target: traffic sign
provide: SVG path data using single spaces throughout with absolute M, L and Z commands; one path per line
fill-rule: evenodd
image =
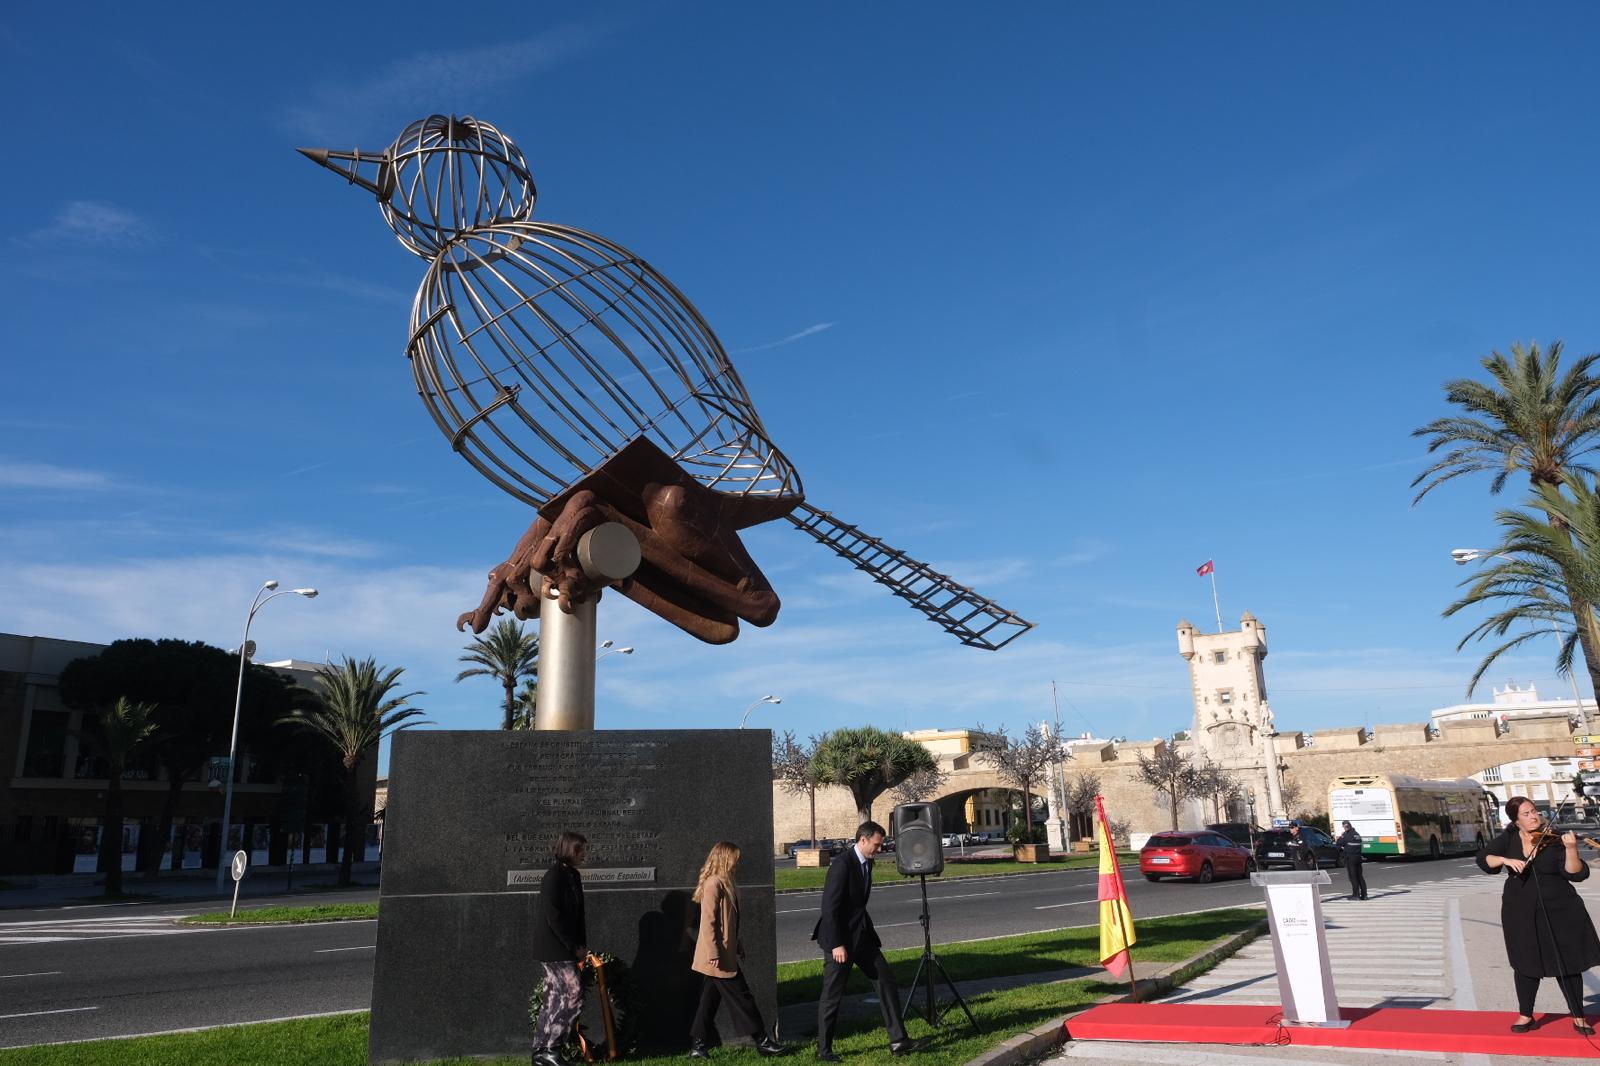
M 239 849 L 232 857 L 231 868 L 232 878 L 236 883 L 244 877 L 249 861 L 248 852 Z

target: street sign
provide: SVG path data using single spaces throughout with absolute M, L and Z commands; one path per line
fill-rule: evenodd
M 239 849 L 232 858 L 231 867 L 232 879 L 236 882 L 242 880 L 248 867 L 249 857 L 247 852 Z

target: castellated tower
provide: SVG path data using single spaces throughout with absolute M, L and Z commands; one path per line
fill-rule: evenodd
M 1282 814 L 1281 777 L 1276 767 L 1275 730 L 1266 692 L 1263 663 L 1267 653 L 1266 628 L 1248 611 L 1243 614 L 1239 630 L 1207 634 L 1187 620 L 1180 620 L 1177 630 L 1179 652 L 1189 664 L 1194 713 L 1191 735 L 1194 754 L 1216 763 L 1235 774 L 1253 794 L 1258 822 Z M 1241 808 L 1231 813 L 1241 821 L 1249 815 Z

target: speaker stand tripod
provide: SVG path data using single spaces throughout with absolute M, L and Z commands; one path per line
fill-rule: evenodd
M 925 1004 L 922 1013 L 929 1026 L 942 1026 L 944 1015 L 959 1004 L 974 1032 L 982 1032 L 972 1013 L 958 990 L 945 971 L 932 947 L 926 877 L 920 874 L 922 907 L 919 919 L 924 933 L 924 950 L 908 992 L 903 1013 L 909 1011 L 915 1002 L 919 985 L 924 989 Z M 954 1001 L 941 1009 L 937 1004 L 935 990 L 935 978 L 943 981 Z

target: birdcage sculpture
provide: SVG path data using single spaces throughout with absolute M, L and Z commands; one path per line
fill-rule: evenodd
M 407 351 L 420 397 L 453 448 L 490 481 L 541 513 L 513 557 L 491 574 L 491 589 L 479 611 L 462 616 L 480 631 L 494 610 L 513 607 L 526 616 L 540 596 L 526 587 L 535 530 L 549 540 L 581 523 L 572 510 L 595 507 L 630 524 L 678 521 L 680 527 L 645 545 L 646 572 L 622 591 L 705 640 L 733 639 L 737 616 L 762 625 L 775 618 L 777 601 L 735 535 L 738 528 L 782 517 L 866 573 L 966 644 L 995 650 L 1032 627 L 1032 623 L 806 501 L 799 473 L 770 439 L 730 359 L 706 321 L 670 281 L 634 253 L 594 233 L 532 219 L 537 188 L 519 148 L 495 127 L 474 118 L 436 115 L 414 122 L 381 154 L 301 148 L 303 154 L 372 193 L 403 246 L 430 263 L 414 302 Z M 677 493 L 642 501 L 630 498 L 677 476 Z M 694 614 L 715 615 L 716 626 L 695 625 Z M 686 530 L 702 540 L 685 551 Z

